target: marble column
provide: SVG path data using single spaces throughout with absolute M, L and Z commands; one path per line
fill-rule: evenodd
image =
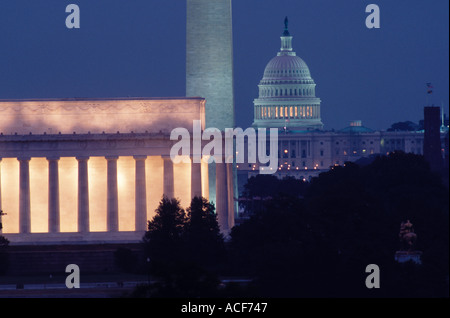
M 197 197 L 201 197 L 202 195 L 202 180 L 201 167 L 201 163 L 194 163 L 194 160 L 191 160 L 191 198 Z
M 134 156 L 135 162 L 135 217 L 135 231 L 147 231 L 147 210 L 146 177 L 145 161 L 148 156 Z
M 59 188 L 59 168 L 58 166 L 59 158 L 47 158 L 49 165 L 48 193 L 48 214 L 49 222 L 48 220 L 49 233 L 56 233 L 60 232 L 60 211 Z
M 229 230 L 228 223 L 228 200 L 229 202 L 228 193 L 227 170 L 227 163 L 216 163 L 216 211 L 221 232 L 227 234 Z
M 171 156 L 163 156 L 164 165 L 163 174 L 164 178 L 163 179 L 163 195 L 169 198 L 169 199 L 174 198 L 174 173 L 173 162 L 170 157 Z
M 28 157 L 29 158 L 18 158 L 20 164 L 19 173 L 19 233 L 24 234 L 31 232 L 31 227 L 30 220 L 31 216 L 30 195 L 30 184 L 29 165 L 29 161 L 32 159 Z
M 231 229 L 234 225 L 234 208 L 235 204 L 234 197 L 234 171 L 233 166 L 234 168 L 235 163 L 228 163 L 226 164 L 227 168 L 227 180 L 228 202 L 228 229 Z
M 89 157 L 77 157 L 78 165 L 78 232 L 84 233 L 89 232 L 90 228 L 89 223 L 89 193 L 88 170 L 88 161 Z
M 107 163 L 107 231 L 118 231 L 118 193 L 117 170 L 117 163 L 118 157 L 106 157 Z

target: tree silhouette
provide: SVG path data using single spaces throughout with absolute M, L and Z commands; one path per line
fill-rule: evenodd
M 155 216 L 148 224 L 148 230 L 145 234 L 143 240 L 149 258 L 151 262 L 151 274 L 163 280 L 151 286 L 140 288 L 139 294 L 155 297 L 189 297 L 210 296 L 216 292 L 220 282 L 214 272 L 209 270 L 209 267 L 213 267 L 223 260 L 225 251 L 224 242 L 216 217 L 214 205 L 210 204 L 204 197 L 194 197 L 186 215 L 178 200 L 164 197 L 160 203 Z
M 264 207 L 242 224 L 233 228 L 231 244 L 233 259 L 241 272 L 253 275 L 257 278 L 259 290 L 263 296 L 308 297 L 448 297 L 449 200 L 448 191 L 437 174 L 433 174 L 422 156 L 395 152 L 386 157 L 379 157 L 364 167 L 350 162 L 341 167 L 335 167 L 312 180 L 303 198 L 294 196 L 278 195 L 264 202 Z M 394 254 L 399 248 L 398 234 L 400 223 L 408 219 L 413 222 L 418 236 L 417 249 L 423 252 L 422 265 L 395 263 Z M 377 290 L 367 289 L 364 282 L 367 275 L 365 269 L 368 264 L 378 264 L 382 273 L 382 288 Z
M 208 200 L 202 197 L 194 197 L 191 202 L 190 206 L 187 210 L 187 221 L 184 227 L 184 241 L 188 258 L 192 261 L 199 264 L 210 265 L 218 262 L 223 259 L 224 253 L 225 252 L 223 235 L 220 232 L 214 205 L 208 202 Z
M 164 196 L 161 201 L 152 220 L 148 222 L 148 230 L 144 235 L 143 240 L 146 252 L 152 263 L 153 267 L 156 272 L 166 273 L 175 267 L 179 261 L 183 258 L 183 231 L 186 220 L 185 211 L 181 208 L 180 203 L 177 199 L 173 198 L 170 199 Z

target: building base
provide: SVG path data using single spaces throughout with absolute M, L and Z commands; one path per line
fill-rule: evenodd
M 72 245 L 95 244 L 122 244 L 137 243 L 141 242 L 145 232 L 143 231 L 126 231 L 122 232 L 100 232 L 78 233 L 41 233 L 19 234 L 1 234 L 10 241 L 10 245 Z

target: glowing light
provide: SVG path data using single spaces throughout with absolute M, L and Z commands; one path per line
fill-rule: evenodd
M 0 163 L 1 175 L 0 173 L 2 190 L 2 211 L 7 214 L 2 217 L 3 227 L 3 233 L 18 233 L 19 231 L 19 183 L 19 161 L 14 158 L 4 158 Z M 8 197 L 8 201 L 4 199 Z
M 135 231 L 135 206 L 129 202 L 135 202 L 135 161 L 133 157 L 119 157 L 117 164 L 118 197 L 119 219 L 119 231 Z
M 30 175 L 30 196 L 31 214 L 30 218 L 31 228 L 31 232 L 36 233 L 48 233 L 48 161 L 44 158 L 32 158 L 29 163 Z

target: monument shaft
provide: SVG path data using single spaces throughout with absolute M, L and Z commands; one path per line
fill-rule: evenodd
M 234 111 L 233 64 L 232 10 L 231 0 L 187 0 L 187 28 L 186 69 L 186 96 L 202 97 L 206 99 L 205 114 L 205 128 L 212 127 L 217 128 L 223 131 L 227 128 L 233 128 L 235 124 Z M 222 165 L 209 164 L 209 198 L 211 202 L 220 203 L 217 207 L 218 218 L 223 221 L 221 225 L 222 230 L 232 228 L 234 221 L 234 201 L 234 186 L 230 183 L 236 178 L 220 176 Z M 218 180 L 225 179 L 225 184 L 216 184 Z M 228 190 L 216 193 L 216 189 Z M 216 172 L 220 170 L 219 175 L 216 179 Z M 225 193 L 230 189 L 231 193 Z

